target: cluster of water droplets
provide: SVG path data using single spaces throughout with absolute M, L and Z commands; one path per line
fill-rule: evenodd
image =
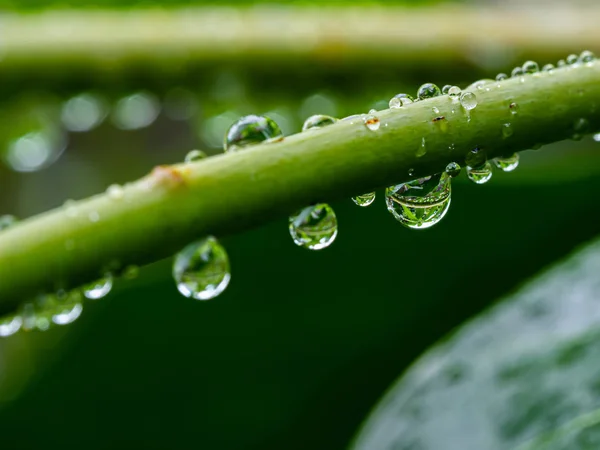
M 66 325 L 75 321 L 83 313 L 84 299 L 95 300 L 103 298 L 110 292 L 113 286 L 113 275 L 107 271 L 100 279 L 83 285 L 79 288 L 67 291 L 61 289 L 56 292 L 39 295 L 30 301 L 24 302 L 15 314 L 0 317 L 0 337 L 10 336 L 21 330 L 26 331 L 38 330 L 44 331 L 55 325 Z M 9 228 L 18 222 L 14 216 L 5 215 L 0 217 L 0 232 Z

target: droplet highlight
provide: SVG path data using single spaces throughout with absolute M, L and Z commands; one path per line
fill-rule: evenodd
M 113 277 L 109 274 L 100 279 L 93 282 L 87 284 L 82 287 L 82 290 L 85 297 L 89 299 L 94 300 L 100 299 L 106 296 L 111 290 L 113 286 Z
M 363 121 L 365 125 L 369 130 L 373 131 L 377 131 L 380 127 L 380 119 L 375 116 L 371 114 L 368 114 L 370 115 L 365 116 Z
M 488 182 L 492 177 L 492 167 L 489 161 L 484 162 L 486 163 L 476 167 L 467 166 L 466 170 L 468 179 L 477 184 L 484 184 Z
M 441 174 L 417 179 L 413 181 L 392 186 L 387 188 L 385 196 L 388 211 L 404 226 L 411 229 L 425 229 L 434 226 L 445 216 L 450 206 L 451 192 L 451 177 L 445 172 Z
M 511 172 L 517 168 L 519 164 L 519 154 L 515 152 L 512 156 L 496 158 L 493 161 L 496 166 L 504 172 Z
M 451 178 L 455 178 L 459 176 L 461 171 L 461 167 L 458 163 L 454 162 L 450 162 L 446 167 L 445 171 Z
M 326 115 L 314 115 L 307 118 L 304 123 L 302 127 L 302 131 L 305 131 L 313 129 L 317 129 L 325 126 L 334 124 L 337 120 L 336 118 Z
M 295 244 L 302 247 L 312 250 L 318 250 L 323 249 L 331 245 L 335 239 L 338 232 L 337 219 L 333 210 L 328 204 L 320 203 L 305 208 L 289 217 L 289 232 Z
M 376 193 L 375 192 L 372 192 L 368 193 L 352 197 L 352 201 L 357 205 L 362 207 L 366 207 L 372 204 L 374 201 L 376 197 Z
M 22 318 L 18 315 L 10 315 L 8 316 L 0 317 L 0 337 L 7 337 L 13 335 L 18 332 L 21 328 L 22 324 Z
M 229 259 L 225 250 L 219 243 L 215 237 L 210 236 L 188 245 L 176 255 L 173 266 L 173 276 L 178 290 L 183 296 L 200 300 L 211 300 L 223 292 L 229 284 L 231 277 Z
M 389 107 L 392 108 L 399 108 L 403 106 L 405 106 L 414 102 L 414 101 L 413 97 L 407 94 L 403 93 L 399 93 L 390 99 L 389 103 Z
M 460 103 L 463 108 L 467 111 L 470 111 L 476 108 L 478 102 L 477 98 L 475 94 L 467 91 L 468 92 L 463 92 L 460 97 Z

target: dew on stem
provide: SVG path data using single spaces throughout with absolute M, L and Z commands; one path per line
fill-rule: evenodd
M 441 95 L 441 92 L 438 86 L 432 83 L 425 83 L 418 88 L 417 94 L 418 100 L 422 100 L 435 97 Z
M 199 161 L 207 157 L 206 153 L 200 150 L 195 149 L 190 151 L 185 155 L 184 162 L 187 163 L 198 161 Z
M 225 136 L 224 143 L 224 148 L 225 152 L 230 152 L 237 151 L 246 147 L 262 143 L 266 141 L 273 141 L 282 139 L 283 135 L 279 127 L 276 122 L 265 116 L 249 115 L 240 118 L 230 127 Z
M 392 108 L 399 108 L 403 106 L 405 106 L 414 102 L 414 101 L 413 97 L 407 94 L 403 93 L 399 93 L 390 99 L 389 103 L 389 107 Z
M 500 157 L 493 160 L 495 165 L 504 172 L 511 172 L 517 168 L 519 164 L 519 153 L 513 153 L 515 154 L 505 157 Z

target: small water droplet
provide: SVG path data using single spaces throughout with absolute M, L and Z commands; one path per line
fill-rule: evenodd
M 52 322 L 58 325 L 65 325 L 74 322 L 81 314 L 83 307 L 81 292 L 75 290 L 68 292 L 61 292 L 49 297 L 51 297 L 51 304 Z
M 578 55 L 574 54 L 571 54 L 566 58 L 566 62 L 569 66 L 570 65 L 576 64 L 579 60 L 579 59 Z
M 364 123 L 367 128 L 372 131 L 377 131 L 380 127 L 380 119 L 375 116 L 370 114 L 364 117 Z
M 237 151 L 243 148 L 269 141 L 279 140 L 283 138 L 283 134 L 276 122 L 265 116 L 249 115 L 240 118 L 230 127 L 226 134 L 224 141 L 224 148 L 225 152 L 230 152 Z
M 90 222 L 95 223 L 99 221 L 100 220 L 100 216 L 98 212 L 96 211 L 91 211 L 88 215 Z
M 320 203 L 304 208 L 293 215 L 289 217 L 289 231 L 295 244 L 302 247 L 312 250 L 319 250 L 328 247 L 335 239 L 338 233 L 337 218 L 332 208 L 328 204 Z
M 425 155 L 427 151 L 426 145 L 426 141 L 425 137 L 422 137 L 421 142 L 418 148 L 417 149 L 416 155 L 417 157 L 421 157 Z
M 504 172 L 510 172 L 514 170 L 518 167 L 519 163 L 519 155 L 517 152 L 512 155 L 507 157 L 495 158 L 493 163 L 500 169 Z
M 593 135 L 593 140 L 597 142 L 600 142 L 600 133 L 597 133 Z
M 432 110 L 433 113 L 435 114 L 439 114 L 440 112 L 440 111 L 437 107 L 433 107 Z
M 302 127 L 302 131 L 305 131 L 314 129 L 318 129 L 325 126 L 331 125 L 337 122 L 337 119 L 327 115 L 314 115 L 307 118 L 304 123 Z
M 504 123 L 502 127 L 502 137 L 505 139 L 510 137 L 513 135 L 514 131 L 511 124 L 509 123 Z
M 483 184 L 489 181 L 492 177 L 492 167 L 489 161 L 484 162 L 486 163 L 476 167 L 467 166 L 466 170 L 468 178 L 473 182 L 477 184 Z
M 106 296 L 111 290 L 113 286 L 113 276 L 107 273 L 104 277 L 91 283 L 86 284 L 82 288 L 83 293 L 86 298 L 94 300 L 102 298 Z
M 195 149 L 188 152 L 185 157 L 184 162 L 187 163 L 198 161 L 199 161 L 207 157 L 206 153 L 200 150 Z
M 12 335 L 16 333 L 21 329 L 22 323 L 22 318 L 18 315 L 11 315 L 7 316 L 0 317 L 0 337 L 7 337 Z
M 0 231 L 4 230 L 14 225 L 18 222 L 18 220 L 15 216 L 11 215 L 3 215 L 1 216 L 0 217 Z
M 406 105 L 413 103 L 414 100 L 413 97 L 407 94 L 403 93 L 399 93 L 390 99 L 389 103 L 389 107 L 392 108 L 399 108 Z
M 585 118 L 579 118 L 574 121 L 573 126 L 573 131 L 572 140 L 581 140 L 585 133 L 589 132 L 589 121 Z
M 553 64 L 547 64 L 542 67 L 542 72 L 546 72 L 551 74 L 554 73 L 555 67 Z
M 579 62 L 584 63 L 591 63 L 595 60 L 595 56 L 594 53 L 588 50 L 584 50 L 580 55 L 579 58 Z
M 410 168 L 408 171 L 408 175 L 412 177 L 413 175 L 414 177 L 415 172 L 414 168 Z
M 474 93 L 470 92 L 466 91 L 468 92 L 463 92 L 460 97 L 460 103 L 463 108 L 468 111 L 475 109 L 478 103 L 477 97 Z
M 441 91 L 443 95 L 447 95 L 449 93 L 449 89 L 453 86 L 451 85 L 444 85 Z
M 432 83 L 425 83 L 418 89 L 417 96 L 419 100 L 422 100 L 435 97 L 441 95 L 441 92 L 438 86 Z
M 523 73 L 528 74 L 533 74 L 539 72 L 539 66 L 537 62 L 533 61 L 527 61 L 522 65 Z
M 516 115 L 518 114 L 519 108 L 518 104 L 515 102 L 511 102 L 509 106 L 509 111 L 510 109 L 511 114 Z
M 564 59 L 560 59 L 557 63 L 558 68 L 559 67 L 563 67 L 567 65 L 566 61 Z
M 211 300 L 223 292 L 229 284 L 231 277 L 229 259 L 225 250 L 214 236 L 210 236 L 204 239 L 192 243 L 187 246 L 176 255 L 173 266 L 173 276 L 179 291 L 182 295 L 199 300 Z
M 461 93 L 462 93 L 461 89 L 457 86 L 453 86 L 449 89 L 448 94 L 449 98 L 454 102 L 459 101 Z
M 107 189 L 107 195 L 111 198 L 117 200 L 122 199 L 124 195 L 124 188 L 117 184 L 111 184 Z
M 461 167 L 458 163 L 454 162 L 450 162 L 446 167 L 445 171 L 451 178 L 455 178 L 458 177 L 461 171 Z
M 511 72 L 511 77 L 514 78 L 519 77 L 523 75 L 523 71 L 522 67 L 515 67 Z
M 405 227 L 413 229 L 426 229 L 438 223 L 446 214 L 450 206 L 451 190 L 451 177 L 445 173 L 429 176 L 406 183 L 399 184 L 386 189 L 386 203 L 388 211 Z
M 496 81 L 501 81 L 505 80 L 509 78 L 507 74 L 503 73 L 498 73 L 496 77 Z
M 376 193 L 375 192 L 372 192 L 368 193 L 352 197 L 352 201 L 357 205 L 363 207 L 365 207 L 371 205 L 374 201 L 376 197 Z

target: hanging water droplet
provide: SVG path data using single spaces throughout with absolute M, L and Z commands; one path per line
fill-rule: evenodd
M 418 179 L 410 182 L 392 186 L 386 189 L 386 203 L 388 211 L 405 227 L 413 229 L 424 229 L 433 226 L 443 218 L 449 209 L 451 194 L 451 178 L 446 172 Z
M 595 57 L 594 53 L 588 50 L 585 50 L 580 54 L 579 58 L 579 62 L 584 63 L 590 63 L 594 61 Z
M 527 61 L 522 65 L 523 73 L 528 74 L 533 74 L 539 72 L 539 66 L 537 62 L 533 61 Z
M 555 66 L 552 64 L 547 64 L 543 66 L 542 69 L 543 72 L 553 73 L 555 69 Z
M 523 71 L 522 67 L 515 67 L 511 72 L 511 77 L 514 78 L 519 77 L 523 75 Z
M 15 216 L 11 215 L 3 215 L 1 216 L 0 217 L 0 231 L 4 230 L 12 226 L 18 222 L 18 220 Z
M 476 167 L 472 167 L 468 165 L 466 169 L 468 178 L 473 182 L 477 184 L 483 184 L 489 181 L 492 177 L 492 167 L 489 161 L 487 161 L 481 165 Z
M 446 167 L 445 171 L 451 178 L 455 178 L 458 177 L 461 171 L 461 167 L 458 163 L 454 162 L 450 162 Z
M 279 140 L 283 138 L 283 134 L 276 122 L 265 116 L 249 115 L 240 118 L 230 127 L 226 134 L 224 141 L 224 150 L 227 152 L 237 151 L 245 147 L 255 145 L 267 141 Z
M 438 86 L 432 83 L 425 83 L 418 89 L 417 96 L 419 100 L 431 98 L 441 95 L 441 92 Z
M 374 201 L 376 197 L 376 193 L 375 192 L 372 192 L 368 193 L 352 197 L 352 201 L 357 205 L 363 207 L 365 207 L 371 205 Z
M 58 325 L 65 325 L 74 322 L 81 314 L 83 308 L 82 297 L 80 291 L 76 290 L 68 292 L 61 292 L 51 297 L 53 301 L 52 310 L 52 322 Z
M 425 155 L 427 151 L 425 137 L 422 137 L 421 142 L 418 148 L 417 149 L 416 155 L 417 157 L 421 157 Z
M 16 333 L 21 329 L 22 323 L 22 318 L 18 315 L 11 315 L 7 316 L 0 317 L 0 337 L 7 337 L 12 335 Z
M 113 286 L 113 276 L 107 273 L 104 277 L 91 283 L 86 284 L 82 288 L 83 293 L 86 298 L 94 300 L 102 298 L 106 296 L 111 290 Z
M 307 118 L 304 123 L 302 127 L 302 131 L 306 131 L 312 129 L 317 129 L 329 125 L 333 124 L 338 121 L 333 117 L 326 115 L 314 115 Z
M 500 169 L 504 172 L 510 172 L 514 170 L 518 167 L 519 163 L 519 155 L 517 152 L 512 155 L 507 157 L 495 158 L 493 163 Z
M 310 206 L 303 209 L 289 217 L 289 231 L 295 244 L 302 247 L 312 250 L 319 250 L 328 247 L 335 240 L 338 230 L 337 223 L 337 219 L 333 210 L 328 204 L 321 203 Z
M 572 140 L 581 140 L 585 133 L 589 132 L 589 121 L 585 118 L 579 118 L 574 121 L 573 126 L 573 131 Z
M 578 55 L 575 54 L 571 54 L 566 58 L 566 62 L 568 65 L 572 65 L 577 63 L 579 59 Z
M 113 184 L 108 187 L 106 192 L 109 197 L 116 200 L 121 199 L 123 198 L 124 194 L 124 188 L 117 184 Z
M 449 98 L 453 101 L 459 101 L 461 93 L 462 93 L 461 89 L 457 86 L 453 86 L 449 89 L 448 94 Z
M 187 153 L 185 157 L 184 162 L 187 163 L 198 161 L 203 159 L 207 157 L 206 153 L 200 150 L 194 149 Z
M 509 106 L 509 111 L 510 109 L 511 114 L 516 115 L 518 114 L 519 108 L 518 104 L 515 102 L 511 102 Z
M 498 73 L 496 77 L 496 81 L 501 81 L 505 80 L 509 78 L 507 74 L 503 73 Z
M 380 119 L 375 116 L 370 114 L 364 117 L 364 123 L 367 128 L 372 131 L 377 131 L 380 127 Z
M 407 94 L 403 93 L 399 93 L 390 99 L 389 103 L 389 107 L 392 108 L 399 108 L 406 105 L 413 103 L 414 100 L 413 97 Z
M 510 123 L 504 123 L 502 127 L 502 136 L 504 139 L 508 138 L 512 136 L 514 131 Z
M 182 295 L 199 300 L 210 300 L 222 293 L 228 285 L 231 277 L 229 259 L 225 250 L 219 243 L 215 237 L 210 236 L 204 239 L 192 243 L 187 246 L 176 255 L 173 266 L 173 276 L 179 291 Z
M 560 59 L 557 63 L 558 68 L 559 67 L 563 67 L 567 65 L 566 61 L 564 59 Z
M 463 92 L 460 97 L 460 103 L 463 108 L 468 111 L 475 109 L 478 103 L 477 98 L 475 94 L 467 91 L 468 92 Z

